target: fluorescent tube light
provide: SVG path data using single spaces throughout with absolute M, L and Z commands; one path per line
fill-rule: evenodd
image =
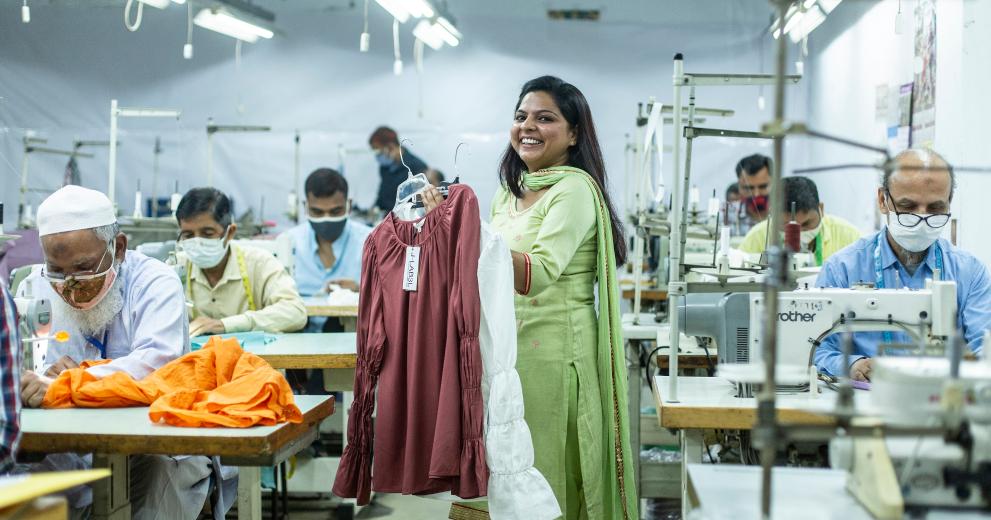
M 402 0 L 375 0 L 379 5 L 393 16 L 393 18 L 397 20 L 401 23 L 405 23 L 409 18 L 410 14 Z
M 782 33 L 788 34 L 792 42 L 797 43 L 805 38 L 825 20 L 826 16 L 834 10 L 841 0 L 804 0 L 801 10 L 796 3 L 789 7 L 783 20 L 779 17 L 773 22 L 770 28 L 770 32 L 775 39 L 779 38 Z
M 822 23 L 826 19 L 826 15 L 817 8 L 806 11 L 796 29 L 791 31 L 786 30 L 792 42 L 797 43 L 803 39 Z
M 237 39 L 251 43 L 255 42 L 259 37 L 267 39 L 273 38 L 274 34 L 271 30 L 239 18 L 223 10 L 217 9 L 202 9 L 194 18 L 194 24 L 204 28 L 218 32 Z
M 415 18 L 432 18 L 435 14 L 433 9 L 427 1 L 423 0 L 402 0 L 402 1 L 410 15 Z
M 171 1 L 169 0 L 138 0 L 139 2 L 149 6 L 154 7 L 158 9 L 164 9 L 170 5 Z
M 440 16 L 435 20 L 435 25 L 443 30 L 442 36 L 449 46 L 455 47 L 460 43 L 460 39 L 462 39 L 462 35 L 447 18 Z
M 433 24 L 426 20 L 421 20 L 416 26 L 413 31 L 413 35 L 418 39 L 435 50 L 439 50 L 444 45 L 444 40 L 433 28 Z

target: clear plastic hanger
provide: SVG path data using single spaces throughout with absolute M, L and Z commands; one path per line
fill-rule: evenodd
M 407 170 L 408 174 L 408 178 L 397 187 L 396 202 L 393 212 L 398 217 L 404 220 L 414 220 L 423 217 L 426 213 L 425 209 L 412 207 L 416 197 L 422 190 L 430 185 L 429 181 L 424 173 L 413 174 L 412 170 L 405 162 L 402 152 L 402 147 L 404 143 L 409 143 L 409 139 L 402 139 L 400 142 L 400 161 Z

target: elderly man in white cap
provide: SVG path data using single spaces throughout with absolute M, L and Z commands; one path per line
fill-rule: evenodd
M 24 406 L 39 407 L 52 380 L 65 369 L 76 367 L 84 360 L 109 359 L 109 363 L 86 369 L 94 376 L 102 377 L 121 370 L 138 380 L 189 351 L 188 322 L 180 280 L 173 270 L 161 262 L 127 249 L 127 237 L 119 231 L 112 202 L 101 192 L 70 185 L 62 188 L 47 198 L 38 208 L 37 220 L 45 262 L 40 275 L 34 275 L 30 285 L 37 296 L 53 301 L 53 331 L 68 331 L 70 339 L 62 343 L 50 342 L 43 375 L 28 371 L 21 375 L 21 395 Z M 135 519 L 167 519 L 196 518 L 207 497 L 211 473 L 210 460 L 205 457 L 169 457 L 145 455 L 131 458 L 131 486 L 132 514 Z M 71 454 L 50 455 L 31 470 L 71 469 L 89 466 L 88 459 Z M 92 500 L 89 488 L 75 490 L 69 497 L 74 508 L 86 508 Z

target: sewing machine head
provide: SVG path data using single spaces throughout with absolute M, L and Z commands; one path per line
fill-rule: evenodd
M 951 281 L 929 281 L 925 289 L 821 288 L 803 289 L 779 293 L 777 364 L 807 367 L 812 359 L 813 349 L 829 335 L 846 331 L 855 332 L 878 331 L 906 332 L 918 342 L 941 344 L 944 339 L 952 335 L 956 327 L 956 284 Z M 764 297 L 762 293 L 752 293 L 750 305 L 751 359 L 760 359 L 764 341 L 763 329 Z
M 40 345 L 36 339 L 48 336 L 51 328 L 52 313 L 51 302 L 45 299 L 26 297 L 16 297 L 15 302 L 18 318 L 18 328 L 22 342 L 22 368 L 26 370 L 33 370 L 37 368 L 34 362 L 36 358 L 43 359 L 43 354 L 36 356 L 35 351 Z

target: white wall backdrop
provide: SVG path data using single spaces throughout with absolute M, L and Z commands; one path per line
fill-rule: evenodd
M 338 1 L 337 9 L 315 9 L 316 2 L 258 2 L 276 11 L 280 33 L 272 40 L 244 46 L 239 67 L 234 64 L 234 40 L 197 28 L 194 35 L 195 55 L 192 61 L 182 60 L 186 11 L 177 5 L 165 11 L 146 9 L 142 28 L 131 34 L 122 27 L 122 2 L 33 1 L 31 24 L 19 23 L 19 2 L 2 0 L 0 18 L 0 179 L 7 223 L 15 222 L 24 131 L 32 130 L 49 139 L 48 146 L 67 148 L 73 139 L 108 139 L 110 99 L 119 99 L 122 106 L 182 109 L 181 120 L 122 119 L 116 197 L 123 213 L 130 214 L 138 178 L 146 195 L 150 193 L 153 140 L 160 136 L 163 148 L 157 194 L 169 193 L 177 180 L 181 191 L 205 183 L 206 123 L 271 125 L 270 134 L 217 134 L 213 156 L 217 187 L 234 195 L 240 211 L 265 203 L 263 216 L 285 225 L 286 196 L 292 185 L 293 131 L 302 133 L 301 177 L 318 166 L 341 167 L 339 148 L 366 150 L 368 133 L 378 124 L 389 124 L 412 141 L 412 151 L 450 176 L 454 175 L 453 156 L 458 141 L 468 142 L 471 153 L 460 161 L 461 180 L 475 186 L 485 212 L 497 185 L 496 164 L 506 144 L 515 99 L 523 82 L 541 74 L 556 74 L 580 87 L 590 100 L 616 197 L 622 200 L 625 136 L 633 132 L 636 103 L 651 96 L 670 103 L 671 58 L 675 52 L 685 52 L 687 72 L 771 72 L 773 46 L 766 34 L 771 8 L 760 0 L 626 0 L 607 3 L 600 22 L 549 21 L 543 13 L 553 2 L 471 0 L 449 4 L 466 38 L 459 48 L 427 53 L 422 81 L 415 74 L 409 23 L 401 29 L 405 74 L 392 76 L 391 19 L 378 5 L 371 4 L 372 53 L 357 52 L 361 8 Z M 704 195 L 734 181 L 733 167 L 740 156 L 769 147 L 751 141 L 699 140 L 692 167 Z M 757 110 L 757 88 L 712 88 L 699 91 L 699 105 L 736 109 L 737 116 L 724 120 L 712 118 L 704 125 L 755 131 L 771 113 L 771 90 L 766 89 L 767 108 Z M 357 205 L 370 205 L 378 183 L 377 169 L 370 153 L 350 154 L 343 163 Z M 65 157 L 31 157 L 30 185 L 54 190 L 61 182 Z M 84 186 L 107 189 L 107 149 L 93 149 L 94 159 L 79 159 Z M 801 87 L 789 88 L 790 117 L 801 118 L 808 103 Z M 806 153 L 790 152 L 788 164 L 803 165 Z M 29 200 L 35 207 L 43 195 L 32 195 Z
M 810 53 L 808 110 L 811 123 L 819 129 L 886 147 L 884 120 L 875 118 L 875 86 L 884 84 L 897 85 L 911 82 L 915 68 L 913 40 L 915 0 L 902 0 L 901 7 L 908 23 L 902 36 L 894 33 L 899 0 L 886 0 L 877 2 L 843 2 L 810 39 Z M 937 2 L 936 121 L 934 148 L 955 165 L 991 166 L 991 154 L 983 137 L 991 107 L 986 91 L 991 79 L 991 2 L 980 0 L 942 0 Z M 875 228 L 874 190 L 879 180 L 877 173 L 858 170 L 815 176 L 828 208 L 850 220 L 865 232 Z M 984 213 L 991 184 L 991 174 L 960 174 L 951 212 L 959 219 L 958 244 L 976 254 L 986 263 L 991 261 L 991 246 L 983 232 Z M 878 156 L 858 152 L 849 148 L 816 142 L 810 145 L 808 162 L 812 164 L 876 161 Z

